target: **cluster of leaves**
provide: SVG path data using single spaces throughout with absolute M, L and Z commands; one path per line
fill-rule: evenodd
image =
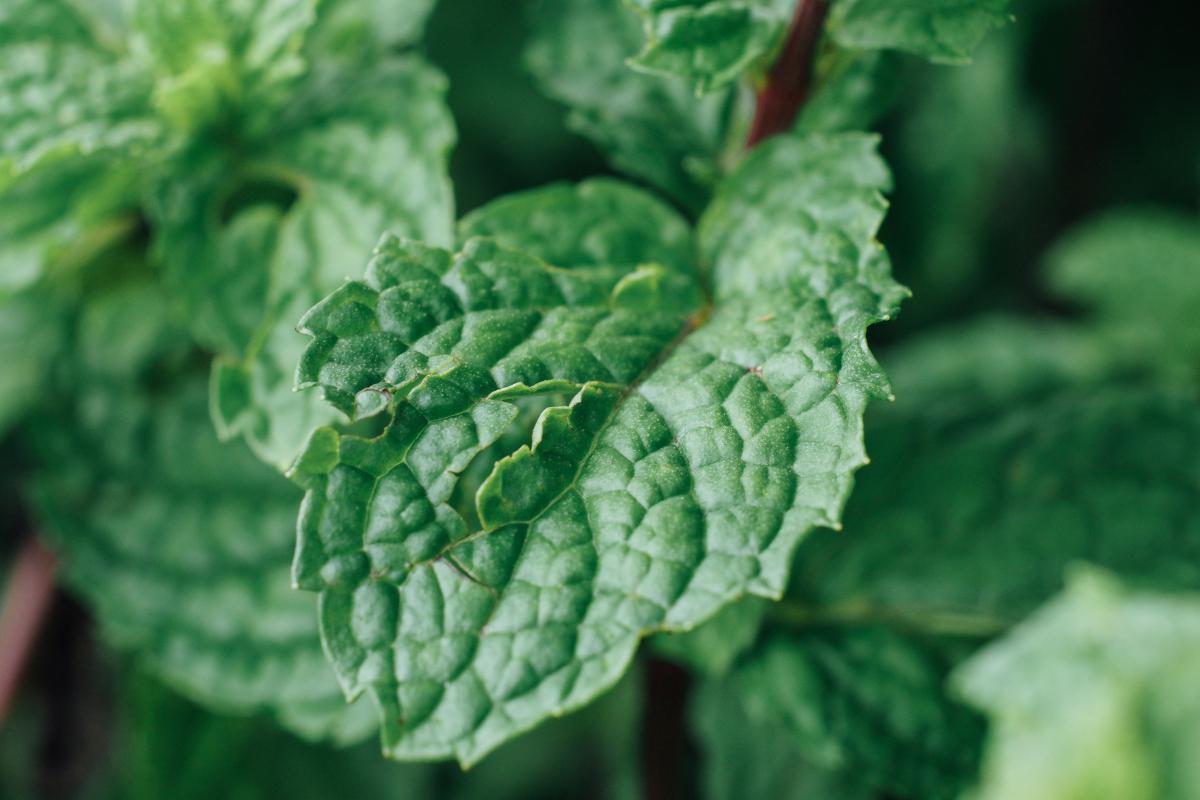
M 749 94 L 778 54 L 796 5 L 790 0 L 554 0 L 531 4 L 526 64 L 543 93 L 567 106 L 567 123 L 636 183 L 608 176 L 529 189 L 492 200 L 456 221 L 449 160 L 455 136 L 443 78 L 419 51 L 429 0 L 77 3 L 70 0 L 4 0 L 0 21 L 0 425 L 19 464 L 21 495 L 109 642 L 189 700 L 225 714 L 267 713 L 274 721 L 214 718 L 142 678 L 127 681 L 122 702 L 129 726 L 112 796 L 172 796 L 182 773 L 192 792 L 272 796 L 284 771 L 294 794 L 529 795 L 531 784 L 488 778 L 489 764 L 546 762 L 545 749 L 583 747 L 626 785 L 635 772 L 629 743 L 643 699 L 624 677 L 640 648 L 697 674 L 688 723 L 703 756 L 703 790 L 709 798 L 804 797 L 1191 797 L 1200 787 L 1191 710 L 1200 620 L 1200 391 L 1200 219 L 1151 208 L 1113 211 L 1068 233 L 1044 256 L 1046 292 L 1081 311 L 1071 323 L 997 315 L 933 329 L 889 349 L 882 370 L 866 344 L 868 325 L 891 318 L 906 295 L 878 238 L 893 180 L 871 129 L 895 100 L 899 54 L 961 64 L 1009 15 L 1007 2 L 834 0 L 824 21 L 811 92 L 792 129 L 744 152 Z M 995 104 L 965 116 L 948 160 L 917 165 L 931 181 L 928 279 L 974 258 L 985 207 L 964 169 L 996 174 L 1007 147 L 992 130 L 1013 99 L 1013 39 L 921 100 L 900 139 L 910 147 L 988 81 Z M 474 779 L 294 742 L 270 729 L 275 722 L 306 739 L 354 745 L 378 729 L 386 755 L 406 761 L 455 758 L 466 767 L 513 739 Z M 185 737 L 199 754 L 176 767 L 159 749 L 168 736 Z

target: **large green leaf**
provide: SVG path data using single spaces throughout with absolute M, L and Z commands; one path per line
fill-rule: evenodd
M 630 4 L 641 16 L 647 40 L 641 52 L 629 62 L 633 68 L 650 73 L 683 78 L 691 84 L 699 96 L 733 83 L 749 70 L 765 70 L 770 57 L 782 41 L 792 9 L 792 0 L 631 0 Z
M 300 492 L 239 444 L 219 444 L 207 418 L 203 374 L 197 374 L 190 347 L 158 285 L 130 277 L 104 289 L 94 288 L 74 319 L 70 339 L 47 381 L 48 407 L 59 413 L 31 420 L 25 430 L 39 465 L 30 482 L 30 500 L 51 543 L 62 557 L 65 580 L 90 606 L 106 639 L 136 655 L 172 685 L 210 706 L 239 712 L 272 711 L 296 731 L 312 737 L 359 738 L 373 726 L 370 708 L 345 706 L 322 651 L 311 600 L 291 590 L 287 564 L 294 537 L 294 511 Z
M 220 445 L 208 425 L 203 385 L 194 381 L 169 395 L 154 400 L 97 380 L 78 410 L 79 417 L 46 454 L 61 458 L 36 481 L 36 499 L 56 548 L 61 550 L 69 583 L 91 606 L 107 639 L 134 652 L 169 683 L 210 706 L 234 711 L 271 710 L 303 734 L 356 738 L 372 729 L 370 713 L 345 707 L 320 647 L 311 600 L 291 590 L 287 569 L 297 491 L 238 444 Z
M 338 418 L 312 395 L 294 395 L 292 374 L 305 342 L 293 327 L 305 309 L 340 283 L 385 231 L 449 244 L 453 204 L 445 167 L 454 133 L 442 100 L 445 80 L 419 60 L 404 58 L 377 63 L 369 78 L 339 71 L 315 74 L 278 120 L 278 134 L 231 176 L 224 156 L 213 156 L 211 167 L 193 167 L 194 181 L 167 185 L 156 210 L 161 229 L 157 248 L 166 263 L 168 281 L 186 305 L 196 337 L 226 356 L 215 363 L 212 385 L 213 416 L 222 437 L 244 436 L 260 457 L 283 470 L 291 463 L 310 431 Z M 251 202 L 227 218 L 228 199 L 247 192 Z M 270 203 L 273 194 L 295 192 L 296 201 L 282 208 Z M 265 198 L 252 194 L 266 185 Z
M 1085 558 L 1141 581 L 1188 588 L 1200 586 L 1200 515 L 1196 513 L 1195 487 L 1200 477 L 1200 413 L 1192 397 L 1153 389 L 1099 389 L 1064 392 L 1046 400 L 1019 403 L 1008 413 L 977 416 L 904 414 L 873 428 L 870 438 L 874 462 L 863 474 L 845 515 L 845 532 L 819 531 L 807 539 L 799 552 L 792 599 L 815 611 L 817 618 L 846 622 L 875 620 L 934 632 L 992 634 L 1017 621 L 1060 587 L 1064 565 Z
M 745 658 L 722 687 L 739 701 L 757 726 L 786 740 L 794 752 L 810 764 L 823 769 L 850 774 L 865 785 L 907 797 L 953 797 L 975 774 L 982 727 L 974 714 L 945 695 L 942 688 L 948 665 L 926 648 L 886 627 L 864 627 L 839 630 L 817 630 L 798 634 L 778 632 L 769 635 L 750 657 Z
M 886 381 L 865 347 L 865 326 L 892 313 L 904 291 L 889 279 L 886 258 L 873 236 L 883 215 L 887 175 L 870 136 L 836 137 L 779 137 L 751 155 L 720 192 L 700 226 L 700 257 L 711 266 L 712 303 L 703 306 L 687 228 L 672 211 L 638 191 L 606 180 L 550 189 L 500 201 L 463 221 L 464 244 L 458 254 L 392 238 L 381 244 L 364 280 L 348 283 L 312 309 L 301 326 L 314 337 L 298 371 L 302 385 L 319 384 L 332 404 L 360 415 L 387 411 L 388 428 L 374 440 L 318 431 L 293 473 L 306 488 L 294 575 L 299 586 L 320 592 L 323 637 L 347 693 L 371 692 L 382 706 L 385 748 L 399 758 L 455 756 L 469 764 L 515 733 L 588 701 L 618 680 L 641 637 L 654 630 L 691 628 L 743 594 L 779 596 L 795 544 L 815 525 L 836 525 L 854 470 L 862 463 L 861 416 L 867 400 L 886 391 Z M 476 493 L 474 515 L 453 507 L 457 476 L 514 422 L 513 398 L 566 390 L 575 394 L 569 405 L 543 410 L 528 444 L 498 460 Z
M 1101 800 L 1182 800 L 1200 793 L 1200 767 L 1195 756 L 1200 743 L 1200 703 L 1194 687 L 1200 664 L 1200 596 L 1130 592 L 1102 573 L 1080 570 L 1068 581 L 1068 588 L 1010 635 L 984 649 L 954 675 L 963 695 L 991 715 L 992 727 L 981 783 L 973 796 L 986 800 L 1015 797 L 1051 800 L 1068 797 Z
M 724 119 L 730 98 L 723 93 L 697 99 L 680 81 L 631 71 L 625 61 L 636 52 L 641 37 L 637 22 L 619 0 L 544 0 L 532 14 L 534 33 L 525 57 L 545 93 L 570 107 L 568 124 L 606 152 L 614 165 L 665 190 L 690 209 L 701 206 L 717 173 L 717 161 L 722 142 Z
M 960 0 L 836 0 L 833 4 L 828 25 L 834 39 L 844 47 L 858 49 L 893 49 L 905 51 L 937 62 L 954 64 L 968 62 L 975 48 L 988 32 L 1009 22 L 1008 0 L 977 0 L 971 3 Z

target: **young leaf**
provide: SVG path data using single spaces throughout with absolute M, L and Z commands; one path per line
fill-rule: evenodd
M 220 205 L 230 191 L 227 162 L 218 156 L 211 168 L 191 168 L 198 180 L 168 185 L 157 206 L 158 250 L 167 265 L 167 280 L 187 305 L 195 336 L 227 355 L 214 364 L 212 402 L 214 419 L 221 437 L 243 436 L 263 459 L 283 470 L 292 462 L 309 432 L 338 418 L 313 397 L 292 394 L 292 370 L 305 344 L 293 326 L 305 309 L 344 279 L 350 268 L 385 230 L 446 244 L 451 239 L 452 199 L 445 168 L 454 133 L 443 103 L 444 79 L 417 59 L 399 58 L 379 62 L 368 79 L 350 73 L 316 74 L 277 121 L 278 129 L 251 159 L 238 186 L 266 185 L 297 194 L 294 202 L 282 209 L 259 201 L 223 220 Z
M 631 5 L 642 17 L 646 40 L 643 50 L 628 63 L 634 68 L 648 73 L 682 77 L 692 84 L 698 96 L 732 84 L 750 69 L 765 69 L 769 57 L 782 41 L 792 9 L 791 0 L 632 0 Z
M 578 707 L 617 681 L 641 638 L 653 630 L 691 628 L 743 594 L 779 596 L 795 544 L 815 525 L 835 525 L 855 470 L 862 462 L 861 415 L 868 398 L 884 393 L 887 383 L 865 346 L 865 326 L 892 313 L 904 291 L 888 278 L 886 258 L 873 237 L 883 214 L 887 174 L 868 136 L 778 137 L 746 159 L 700 222 L 700 258 L 712 267 L 712 303 L 703 307 L 685 225 L 670 210 L 636 190 L 606 180 L 528 193 L 484 209 L 464 222 L 465 244 L 458 254 L 393 239 L 383 241 L 364 281 L 348 283 L 312 309 L 301 325 L 313 338 L 297 373 L 303 385 L 319 384 L 330 401 L 347 412 L 388 414 L 388 430 L 371 441 L 318 430 L 293 473 L 306 490 L 294 574 L 299 586 L 320 592 L 321 633 L 347 693 L 371 692 L 382 706 L 385 749 L 403 759 L 454 755 L 466 765 L 540 720 Z M 499 460 L 476 494 L 477 531 L 449 503 L 459 473 L 511 424 L 513 397 L 575 390 L 571 405 L 545 409 L 533 430 L 532 443 Z
M 1009 23 L 1008 0 L 979 0 L 965 3 L 958 0 L 837 0 L 833 3 L 829 23 L 831 34 L 840 46 L 855 49 L 895 49 L 921 56 L 938 63 L 957 64 L 969 62 L 972 53 L 988 32 Z
M 955 682 L 964 696 L 991 716 L 992 730 L 981 782 L 974 795 L 984 800 L 1019 797 L 1035 800 L 1083 796 L 1100 800 L 1182 800 L 1200 792 L 1200 771 L 1195 756 L 1200 737 L 1195 677 L 1200 667 L 1200 597 L 1194 594 L 1176 595 L 1131 592 L 1103 573 L 1080 570 L 1070 577 L 1066 590 L 1008 636 L 983 650 L 955 673 Z
M 625 63 L 636 51 L 641 38 L 639 27 L 621 0 L 547 0 L 537 5 L 532 15 L 533 33 L 525 58 L 545 93 L 569 106 L 568 125 L 597 144 L 617 168 L 657 186 L 690 208 L 705 198 L 716 175 L 726 112 L 732 98 L 720 92 L 698 99 L 678 80 L 631 71 Z

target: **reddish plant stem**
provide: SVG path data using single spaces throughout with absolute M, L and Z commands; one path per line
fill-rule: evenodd
M 0 617 L 0 725 L 5 720 L 22 673 L 53 598 L 57 562 L 55 556 L 34 537 L 29 537 L 18 554 L 11 571 Z
M 785 42 L 777 60 L 770 71 L 767 82 L 758 93 L 754 118 L 746 142 L 747 150 L 763 140 L 790 127 L 810 91 L 815 54 L 829 6 L 828 0 L 798 0 Z

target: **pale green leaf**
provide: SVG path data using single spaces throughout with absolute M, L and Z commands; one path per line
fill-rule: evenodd
M 895 49 L 918 55 L 939 63 L 959 64 L 968 62 L 975 48 L 989 32 L 1008 23 L 1011 19 L 1008 0 L 834 0 L 828 24 L 833 39 L 843 47 L 857 49 Z
M 254 4 L 229 0 L 135 0 L 132 13 L 133 45 L 156 78 L 153 101 L 159 112 L 178 129 L 190 133 L 229 122 L 228 115 L 239 113 L 265 116 L 306 68 L 301 52 L 306 34 L 316 18 L 317 0 L 263 0 Z
M 1163 209 L 1113 210 L 1071 231 L 1055 244 L 1047 257 L 1050 285 L 1065 297 L 1085 305 L 1091 313 L 1090 322 L 1115 340 L 1114 345 L 1130 351 L 1132 355 L 1171 368 L 1181 368 L 1193 375 L 1200 371 L 1200 327 L 1197 323 L 1197 309 L 1200 305 L 1200 217 Z
M 1077 570 L 1063 592 L 1005 638 L 984 649 L 954 675 L 962 694 L 990 715 L 992 726 L 981 782 L 973 796 L 986 800 L 1019 797 L 1031 800 L 1081 798 L 1092 800 L 1182 800 L 1200 793 L 1200 771 L 1195 756 L 1200 739 L 1195 679 L 1200 666 L 1200 595 L 1137 593 L 1122 588 L 1110 575 Z
M 792 11 L 791 0 L 631 0 L 630 4 L 642 17 L 646 38 L 645 46 L 629 63 L 635 69 L 649 73 L 682 78 L 694 87 L 696 94 L 705 94 L 733 83 L 745 73 L 768 68 L 770 58 L 781 43 Z
M 435 4 L 435 0 L 338 0 L 334 2 L 322 2 L 318 9 L 318 19 L 308 43 L 320 56 L 338 55 L 354 59 L 364 59 L 411 44 L 420 39 L 428 16 Z
M 222 437 L 243 436 L 265 461 L 286 469 L 312 430 L 340 418 L 313 396 L 293 394 L 293 371 L 306 342 L 293 327 L 303 311 L 345 279 L 386 231 L 449 244 L 453 203 L 445 169 L 454 132 L 442 101 L 445 79 L 417 59 L 393 59 L 377 65 L 369 78 L 344 73 L 316 74 L 278 121 L 278 136 L 241 172 L 229 177 L 219 160 L 208 182 L 167 185 L 158 205 L 159 250 L 167 266 L 167 279 L 186 305 L 195 335 L 226 356 L 215 363 L 212 384 L 213 415 Z M 220 201 L 235 189 L 266 184 L 296 195 L 294 203 L 282 209 L 267 203 L 254 203 L 223 220 Z
M 619 679 L 641 637 L 655 630 L 688 630 L 743 595 L 779 596 L 795 545 L 814 525 L 836 525 L 854 470 L 862 463 L 861 416 L 868 398 L 882 394 L 887 382 L 865 347 L 865 326 L 892 313 L 904 291 L 888 279 L 886 258 L 873 237 L 883 213 L 887 175 L 868 136 L 777 138 L 749 158 L 721 190 L 701 225 L 700 258 L 712 267 L 712 307 L 700 307 L 699 277 L 686 227 L 668 208 L 635 190 L 607 180 L 532 192 L 489 206 L 464 222 L 465 242 L 458 254 L 394 238 L 383 241 L 363 281 L 350 282 L 315 306 L 301 324 L 313 339 L 298 371 L 302 385 L 320 385 L 331 403 L 360 415 L 387 412 L 388 428 L 374 440 L 318 431 L 293 473 L 306 489 L 294 575 L 299 585 L 320 592 L 323 639 L 348 694 L 369 690 L 382 706 L 385 749 L 399 758 L 457 757 L 467 765 L 519 731 L 584 704 Z M 517 416 L 514 397 L 575 391 L 571 404 L 543 410 L 527 444 L 497 461 L 475 496 L 478 528 L 451 504 L 458 476 L 510 427 Z
M 55 159 L 83 155 L 123 154 L 134 152 L 151 142 L 158 136 L 158 126 L 149 114 L 148 102 L 149 85 L 137 69 L 77 33 L 59 37 L 37 36 L 37 32 L 19 26 L 15 38 L 0 34 L 0 190 L 14 177 Z
M 533 35 L 525 59 L 545 93 L 569 107 L 568 125 L 597 144 L 617 168 L 660 187 L 688 207 L 700 207 L 715 179 L 726 111 L 730 98 L 724 93 L 697 99 L 682 82 L 666 77 L 630 71 L 625 61 L 635 53 L 642 37 L 635 17 L 624 8 L 622 0 L 544 0 L 532 12 Z

